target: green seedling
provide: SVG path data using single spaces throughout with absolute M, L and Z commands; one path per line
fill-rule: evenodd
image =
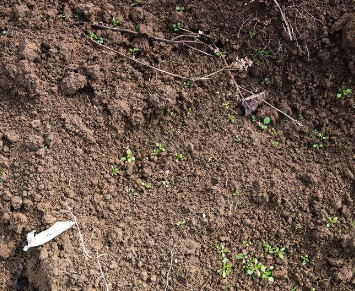
M 326 136 L 321 132 L 316 129 L 315 128 L 312 132 L 311 137 L 312 139 L 316 139 L 320 141 L 320 142 L 316 143 L 313 144 L 313 148 L 314 148 L 318 150 L 322 148 L 323 148 L 323 144 L 321 142 L 322 141 L 326 140 Z
M 141 0 L 134 0 L 134 1 L 131 5 L 131 7 L 136 7 L 140 5 L 141 4 Z
M 266 76 L 262 82 L 262 86 L 263 85 L 265 86 L 270 85 L 270 79 L 267 77 Z
M 298 289 L 298 285 L 294 287 L 289 291 L 296 291 Z
M 252 242 L 250 238 L 246 239 L 248 240 L 242 242 L 242 246 L 244 247 L 248 247 L 252 245 Z
M 79 20 L 79 15 L 75 13 L 73 15 L 73 19 L 75 20 Z M 41 18 L 43 18 L 42 16 Z
M 3 32 L 1 32 L 3 36 L 7 36 L 8 31 L 5 29 L 3 30 L 1 31 Z
M 232 195 L 235 197 L 237 197 L 241 194 L 240 193 L 237 189 L 236 191 L 234 191 Z
M 271 128 L 271 134 L 275 137 L 279 136 L 281 133 L 281 131 L 274 129 L 276 128 Z
M 279 142 L 275 141 L 272 141 L 271 144 L 273 148 L 278 149 L 279 145 Z
M 301 121 L 301 122 L 305 120 L 305 119 L 301 113 L 299 115 L 299 121 Z
M 298 223 L 299 224 L 295 224 L 294 228 L 296 231 L 300 231 L 302 229 L 302 225 Z
M 212 162 L 213 158 L 212 156 L 209 156 L 207 160 L 207 164 L 208 163 Z
M 187 110 L 187 115 L 190 115 L 192 113 L 192 109 L 190 106 Z
M 188 80 L 183 82 L 183 86 L 187 88 L 188 87 L 190 87 L 192 83 L 190 82 L 192 81 Z
M 334 216 L 336 217 L 328 217 L 328 223 L 326 224 L 327 228 L 331 227 L 331 226 L 336 224 L 338 221 L 338 217 Z
M 222 103 L 222 107 L 223 107 L 228 110 L 229 110 L 230 101 L 228 100 L 226 100 L 226 101 Z
M 266 58 L 264 57 L 270 56 L 270 51 L 262 49 L 255 49 L 254 51 L 255 55 L 261 57 Z
M 91 39 L 96 42 L 100 44 L 103 44 L 104 41 L 103 37 L 99 37 L 98 35 L 93 32 L 90 32 L 89 35 L 90 39 Z
M 177 113 L 173 111 L 172 112 L 171 110 L 170 115 L 172 118 L 176 118 L 177 117 Z
M 116 176 L 120 173 L 119 172 L 118 168 L 112 165 L 111 168 L 111 174 L 112 176 Z
M 256 34 L 256 32 L 252 30 L 249 30 L 248 33 L 250 39 L 252 39 Z
M 133 48 L 129 49 L 128 53 L 131 55 L 133 60 L 137 59 L 136 58 L 136 56 L 139 50 L 138 48 Z
M 270 245 L 269 244 L 269 243 L 264 241 L 263 244 L 265 251 L 266 251 L 270 254 L 275 254 L 273 253 L 277 254 L 277 255 L 280 259 L 284 259 L 284 257 L 285 253 L 284 255 L 285 248 L 273 247 Z
M 126 163 L 126 164 L 130 164 L 131 162 L 135 161 L 135 157 L 133 155 L 131 150 L 129 146 L 125 146 L 124 148 L 126 151 L 126 156 L 122 157 L 121 160 L 122 161 Z
M 57 9 L 59 19 L 66 20 L 68 19 L 64 12 L 64 8 L 62 6 L 58 6 Z
M 167 179 L 162 182 L 163 185 L 167 188 L 168 188 L 175 183 L 174 176 L 171 176 L 173 177 Z
M 156 147 L 157 148 L 153 149 L 153 155 L 157 156 L 159 153 L 164 152 L 166 151 L 163 144 L 159 142 L 156 143 Z
M 178 226 L 182 226 L 186 224 L 186 221 L 185 220 L 181 220 L 177 222 L 176 225 Z
M 214 245 L 217 247 L 218 251 L 221 255 L 222 259 L 221 261 L 221 265 L 220 269 L 216 270 L 218 271 L 216 272 L 222 276 L 222 278 L 226 278 L 231 272 L 232 265 L 229 261 L 226 254 L 229 252 L 228 249 L 223 246 L 224 245 L 220 246 L 218 244 Z
M 132 188 L 126 187 L 126 188 L 125 190 L 129 197 L 135 196 L 133 197 L 135 197 L 139 195 L 139 194 L 136 190 Z
M 107 89 L 103 88 L 105 89 L 102 89 L 102 93 L 104 94 L 107 93 Z
M 175 154 L 176 160 L 175 159 L 176 162 L 183 161 L 183 154 L 179 154 L 177 153 Z
M 228 114 L 228 120 L 230 123 L 234 123 L 235 121 L 235 116 L 231 114 Z
M 264 130 L 268 128 L 268 125 L 270 122 L 271 121 L 269 117 L 265 117 L 262 122 L 258 120 L 256 115 L 252 115 L 252 121 L 257 123 L 258 126 Z
M 248 276 L 252 277 L 254 276 L 258 277 L 262 279 L 267 279 L 270 283 L 274 282 L 274 278 L 270 275 L 272 275 L 272 271 L 274 268 L 273 266 L 267 267 L 260 263 L 257 258 L 252 258 L 254 259 L 249 260 L 247 256 L 242 254 L 242 253 L 237 254 L 237 259 L 242 260 L 242 269 L 246 272 Z
M 119 22 L 114 16 L 111 21 L 112 26 L 115 27 L 119 25 Z
M 352 226 L 355 227 L 355 220 L 352 221 Z
M 150 189 L 151 187 L 148 183 L 142 182 L 141 181 L 141 186 L 142 186 L 146 189 Z
M 301 255 L 300 258 L 301 260 L 303 265 L 307 265 L 305 264 L 309 263 L 309 257 L 306 253 L 305 255 Z
M 235 141 L 238 143 L 242 142 L 241 141 L 241 137 L 238 135 L 235 136 Z
M 219 50 L 215 52 L 215 56 L 219 58 L 225 58 L 227 56 L 227 52 L 225 51 L 219 51 Z
M 352 91 L 352 89 L 348 88 L 347 89 L 343 89 L 340 87 L 338 87 L 337 93 L 336 95 L 338 99 L 344 100 L 345 96 L 351 93 Z
M 181 28 L 181 24 L 182 23 L 178 22 L 173 24 L 173 28 L 175 32 L 179 31 Z
M 183 13 L 185 9 L 183 6 L 176 6 L 176 8 L 175 8 L 177 12 Z

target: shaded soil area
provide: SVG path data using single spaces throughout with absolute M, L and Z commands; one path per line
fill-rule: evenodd
M 124 1 L 11 1 L 0 3 L 0 271 L 0 289 L 34 291 L 59 290 L 304 290 L 355 290 L 355 242 L 355 151 L 355 4 L 349 0 L 279 1 L 290 28 L 292 41 L 276 1 L 165 1 L 160 0 Z M 24 253 L 27 232 L 45 230 L 57 221 L 71 220 L 76 217 L 81 232 L 76 226 L 44 245 Z M 252 116 L 246 116 L 231 74 L 242 90 L 244 98 L 264 91 L 264 100 L 284 113 L 262 102 Z M 193 31 L 204 41 L 198 50 L 150 38 L 176 39 Z M 218 72 L 206 80 L 194 81 L 194 77 L 207 75 L 226 67 L 225 63 L 243 66 L 238 70 Z M 119 29 L 129 29 L 130 33 L 92 27 L 93 23 Z M 155 68 L 190 77 L 183 79 L 159 72 Z M 298 125 L 284 114 L 303 124 Z M 87 254 L 80 240 L 81 233 Z

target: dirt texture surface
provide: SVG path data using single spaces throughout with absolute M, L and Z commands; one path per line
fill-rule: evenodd
M 8 0 L 0 3 L 0 290 L 47 291 L 78 290 L 197 290 L 201 291 L 276 290 L 355 290 L 355 176 L 355 4 L 352 0 L 250 1 L 145 0 L 139 1 L 79 1 Z M 43 231 L 58 221 L 74 220 L 73 214 L 79 224 L 42 246 L 23 252 L 27 233 L 33 230 Z M 264 100 L 304 125 L 299 125 L 263 101 L 250 116 L 245 116 L 245 110 L 231 75 L 242 90 L 243 98 L 264 91 Z M 177 39 L 192 32 L 199 36 L 198 50 L 157 39 Z M 242 66 L 239 70 L 222 71 L 205 80 L 194 80 L 226 67 L 226 63 Z M 174 77 L 153 69 L 158 68 L 187 78 Z M 128 31 L 102 29 L 99 25 Z

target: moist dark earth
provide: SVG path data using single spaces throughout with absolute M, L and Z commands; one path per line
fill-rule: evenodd
M 44 291 L 49 290 L 229 290 L 355 290 L 355 243 L 355 151 L 355 3 L 349 0 L 271 1 L 177 1 L 155 0 L 129 1 L 56 1 L 8 0 L 0 3 L 0 271 L 0 290 Z M 72 220 L 75 215 L 78 224 L 50 242 L 24 252 L 27 233 L 33 230 L 43 231 L 58 221 Z M 196 32 L 207 44 L 212 42 L 219 52 L 198 45 L 198 50 L 155 40 L 149 36 L 169 39 Z M 264 100 L 281 111 L 261 101 L 252 115 L 246 115 L 241 99 L 263 92 Z M 205 80 L 194 80 L 236 62 L 250 64 L 238 71 L 222 71 Z M 94 27 L 92 23 L 138 32 L 134 34 Z M 184 79 L 160 72 L 153 68 L 188 77 Z M 236 84 L 242 88 L 243 96 L 237 91 Z

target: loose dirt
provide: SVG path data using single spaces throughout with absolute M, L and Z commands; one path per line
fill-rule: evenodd
M 352 0 L 279 1 L 296 39 L 291 42 L 275 1 L 181 1 L 143 0 L 132 6 L 132 1 L 10 1 L 0 3 L 0 179 L 0 290 L 46 291 L 51 290 L 105 290 L 103 272 L 109 290 L 349 290 L 355 290 L 354 266 L 355 238 L 354 216 L 355 182 L 355 91 L 355 6 Z M 244 97 L 264 91 L 266 101 L 302 123 L 302 127 L 296 125 L 282 114 L 262 102 L 252 116 L 246 116 L 229 73 L 222 72 L 204 81 L 191 82 L 149 69 L 100 46 L 99 42 L 131 57 L 134 48 L 139 48 L 134 58 L 151 66 L 185 76 L 203 76 L 224 67 L 223 58 L 208 50 L 209 55 L 190 49 L 152 40 L 146 34 L 169 39 L 188 33 L 180 28 L 197 33 L 202 30 L 220 49 L 229 65 L 238 60 L 252 60 L 252 67 L 231 73 L 242 89 Z M 55 222 L 73 219 L 68 206 L 76 217 L 90 258 L 84 254 L 76 226 L 45 245 L 23 252 L 27 233 L 32 230 L 43 231 Z M 137 31 L 140 35 L 91 28 L 90 21 Z M 258 266 L 264 277 L 274 277 L 274 282 L 246 272 Z M 127 146 L 135 158 L 130 164 L 122 160 L 127 154 Z M 269 275 L 254 259 L 266 267 L 274 266 Z M 223 260 L 227 262 L 225 278 L 221 269 Z M 101 273 L 96 257 L 100 254 Z M 87 22 L 80 25 L 72 25 L 78 21 Z M 166 151 L 156 146 L 160 142 Z

